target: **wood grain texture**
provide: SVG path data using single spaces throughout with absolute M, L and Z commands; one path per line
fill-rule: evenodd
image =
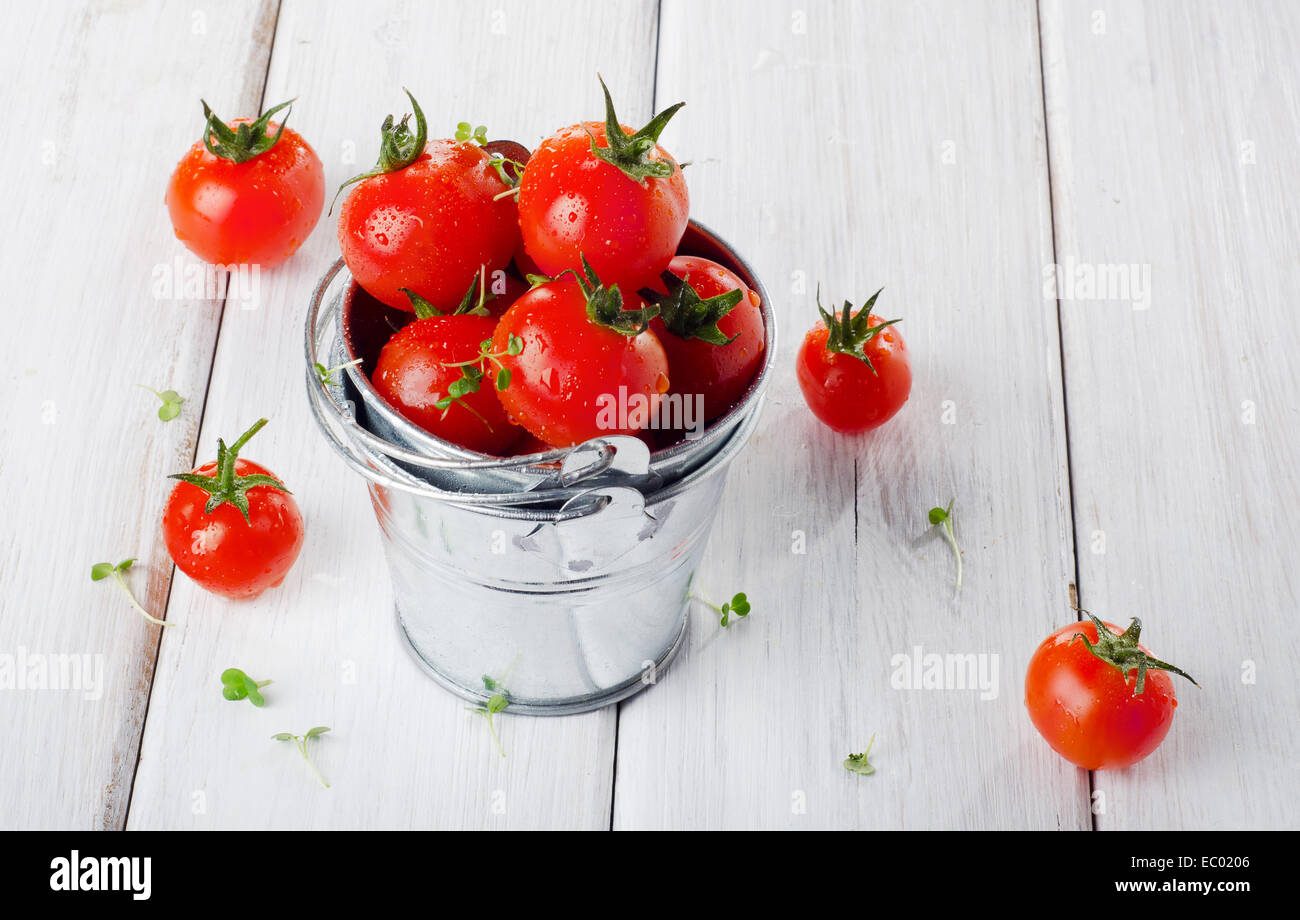
M 1058 258 L 1089 266 L 1147 266 L 1150 302 L 1141 310 L 1112 290 L 1060 300 L 1082 605 L 1118 624 L 1140 615 L 1152 651 L 1196 675 L 1205 692 L 1179 682 L 1180 708 L 1169 737 L 1155 754 L 1128 772 L 1096 775 L 1096 788 L 1109 799 L 1100 828 L 1296 827 L 1300 820 L 1295 790 L 1300 783 L 1300 698 L 1291 664 L 1298 655 L 1296 546 L 1300 541 L 1300 398 L 1297 380 L 1300 225 L 1296 211 L 1300 124 L 1300 7 L 1283 2 L 1238 5 L 1164 2 L 1112 5 L 1099 20 L 1094 3 L 1043 3 L 1042 26 Z
M 218 827 L 609 827 L 616 711 L 559 719 L 499 716 L 507 759 L 498 758 L 483 722 L 416 668 L 397 635 L 378 531 L 362 482 L 329 451 L 310 418 L 304 393 L 301 329 L 310 292 L 338 251 L 332 222 L 326 218 L 296 258 L 263 278 L 264 298 L 259 310 L 226 310 L 201 441 L 203 457 L 212 453 L 215 441 L 269 412 L 273 421 L 246 451 L 281 475 L 298 496 L 309 529 L 302 556 L 282 587 L 251 603 L 233 606 L 208 597 L 182 577 L 173 591 L 172 610 L 189 625 L 164 639 L 130 816 L 131 828 Z M 402 85 L 414 91 L 429 119 L 431 136 L 445 136 L 464 118 L 532 145 L 554 129 L 602 111 L 596 72 L 600 71 L 634 120 L 650 114 L 656 24 L 655 5 L 573 2 L 558 11 L 526 3 L 322 4 L 284 0 L 269 78 L 267 100 L 298 96 L 294 123 L 317 146 L 332 184 L 369 166 L 378 150 L 378 126 L 386 113 L 407 111 Z M 217 675 L 231 665 L 274 680 L 265 710 L 222 701 Z M 333 788 L 318 787 L 292 747 L 269 740 L 274 731 L 301 732 L 316 723 L 335 729 L 317 746 L 317 761 Z
M 0 538 L 0 656 L 86 655 L 103 677 L 97 700 L 73 690 L 0 689 L 0 828 L 117 828 L 123 825 L 159 633 L 133 612 L 111 582 L 93 584 L 87 575 L 93 562 L 139 557 L 129 579 L 142 604 L 160 613 L 168 595 L 171 565 L 159 536 L 158 513 L 168 487 L 164 474 L 189 467 L 217 330 L 220 303 L 164 288 L 173 262 L 193 263 L 173 236 L 163 204 L 166 177 L 201 128 L 200 94 L 223 112 L 255 107 L 270 48 L 270 2 L 220 4 L 32 4 L 8 11 L 0 39 L 0 82 L 6 89 L 0 153 L 11 239 L 0 251 L 0 270 L 12 285 L 1 306 L 7 332 L 0 344 L 7 421 L 0 431 L 0 481 L 7 524 Z M 180 418 L 166 425 L 156 417 L 157 400 L 134 384 L 175 389 L 189 399 Z
M 767 281 L 782 330 L 778 369 L 761 429 L 735 469 L 699 585 L 718 598 L 746 588 L 754 608 L 750 618 L 723 633 L 707 609 L 693 621 L 689 651 L 658 688 L 621 706 L 615 827 L 1080 828 L 1089 826 L 1087 775 L 1064 764 L 1040 742 L 1024 714 L 1020 684 L 1029 652 L 1053 627 L 1070 618 L 1067 588 L 1073 577 L 1056 316 L 1040 292 L 1039 269 L 1052 258 L 1035 9 L 1031 2 L 933 5 L 750 3 L 741 17 L 728 4 L 668 2 L 661 11 L 658 105 L 689 99 L 665 139 L 688 169 L 694 215 L 733 241 Z M 812 295 L 819 279 L 825 301 L 861 300 L 883 284 L 879 315 L 902 318 L 915 376 L 911 399 L 900 415 L 872 436 L 839 437 L 810 417 L 793 377 L 794 355 L 816 315 Z M 996 655 L 1000 669 L 997 697 L 983 702 L 975 690 L 895 690 L 893 657 L 920 646 L 925 653 Z M 965 550 L 965 587 L 953 601 L 953 556 L 926 524 L 927 509 L 955 497 L 956 532 Z M 859 778 L 840 767 L 847 753 L 862 751 L 874 731 L 876 775 Z M 715 35 L 744 53 L 713 54 Z

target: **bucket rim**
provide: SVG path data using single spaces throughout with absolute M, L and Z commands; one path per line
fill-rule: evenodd
M 364 372 L 354 365 L 343 368 L 368 412 L 378 412 L 388 426 L 401 433 L 406 444 L 397 443 L 366 428 L 361 438 L 372 450 L 424 469 L 471 473 L 501 471 L 545 477 L 550 471 L 548 465 L 564 459 L 573 448 L 559 448 L 533 454 L 505 457 L 474 451 L 433 435 L 406 419 L 378 394 Z M 750 405 L 760 399 L 773 375 L 778 346 L 775 316 L 768 292 L 749 262 L 727 241 L 707 225 L 690 218 L 684 239 L 691 238 L 693 249 L 706 249 L 705 257 L 723 260 L 724 266 L 738 275 L 748 288 L 758 295 L 764 333 L 764 356 L 759 368 L 737 402 L 721 415 L 709 422 L 699 437 L 684 439 L 651 453 L 651 471 L 687 461 L 694 455 L 715 450 L 740 422 Z M 325 295 L 341 272 L 349 285 L 355 283 L 341 257 L 327 270 L 313 292 L 308 313 L 305 347 L 309 369 L 319 360 L 317 327 Z M 341 300 L 338 312 L 338 333 L 347 360 L 358 360 L 343 330 L 344 312 Z

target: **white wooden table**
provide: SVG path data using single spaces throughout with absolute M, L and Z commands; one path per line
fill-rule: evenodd
M 1295 675 L 1300 548 L 1300 54 L 1300 4 L 1068 1 L 825 4 L 816 0 L 563 2 L 54 2 L 11 8 L 0 31 L 1 156 L 9 234 L 1 249 L 4 421 L 0 434 L 0 656 L 86 654 L 102 665 L 102 691 L 0 689 L 0 828 L 344 827 L 1191 828 L 1297 826 L 1300 694 Z M 307 296 L 338 248 L 327 218 L 292 261 L 264 275 L 256 308 L 154 294 L 155 271 L 194 261 L 173 237 L 161 197 L 171 167 L 199 132 L 201 95 L 227 118 L 297 96 L 291 122 L 318 150 L 331 187 L 374 160 L 378 122 L 413 90 L 439 133 L 465 118 L 532 144 L 558 126 L 600 115 L 599 70 L 631 123 L 680 98 L 689 101 L 663 138 L 689 170 L 693 213 L 735 243 L 767 281 L 782 328 L 778 373 L 760 429 L 734 470 L 699 582 L 714 597 L 746 589 L 755 613 L 723 634 L 712 616 L 695 616 L 686 649 L 656 687 L 612 709 L 564 719 L 500 717 L 508 758 L 497 757 L 483 723 L 418 670 L 398 642 L 377 529 L 362 484 L 326 449 L 307 412 L 300 345 Z M 1065 764 L 1037 737 L 1022 707 L 1023 668 L 1039 640 L 1070 619 L 1073 592 L 1083 606 L 1118 623 L 1140 614 L 1153 650 L 1193 672 L 1168 741 L 1133 770 L 1093 775 Z M 168 480 L 263 413 L 272 419 L 253 452 L 294 487 L 308 524 L 306 547 L 284 585 L 249 604 L 223 603 L 174 573 L 157 527 Z M 837 438 L 805 411 L 791 368 L 818 280 L 833 299 L 862 298 L 883 283 L 882 312 L 903 317 L 916 382 L 906 410 L 873 437 Z M 922 652 L 997 655 L 998 693 L 895 689 L 894 655 Z M 161 631 L 134 615 L 110 583 L 90 583 L 91 563 L 138 556 L 131 581 L 144 605 L 181 625 Z M 223 702 L 216 675 L 230 665 L 276 681 L 266 709 Z M 925 523 L 925 510 L 953 497 L 966 585 L 953 599 L 951 554 Z M 292 750 L 269 734 L 332 725 L 314 758 L 334 785 L 320 789 Z M 182 417 L 162 425 L 140 383 L 186 396 Z M 839 765 L 875 732 L 874 777 L 854 777 Z M 1078 284 L 1044 287 L 1058 262 Z

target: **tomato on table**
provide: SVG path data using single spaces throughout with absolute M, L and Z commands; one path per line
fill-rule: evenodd
M 501 375 L 501 357 L 492 352 L 492 340 L 497 324 L 496 317 L 465 312 L 449 315 L 437 315 L 422 298 L 411 298 L 418 318 L 398 331 L 382 349 L 371 379 L 376 391 L 405 417 L 434 435 L 471 450 L 503 456 L 524 431 L 510 420 L 493 390 L 509 383 L 509 374 Z M 506 350 L 513 345 L 507 339 Z
M 678 103 L 655 116 L 647 125 L 635 133 L 619 124 L 610 96 L 602 81 L 606 104 L 606 123 L 591 121 L 564 128 L 543 141 L 528 161 L 519 186 L 518 211 L 524 249 L 541 272 L 554 278 L 565 270 L 582 271 L 583 257 L 606 283 L 630 292 L 654 283 L 669 264 L 686 230 L 690 201 L 681 167 L 656 143 L 665 125 L 684 103 Z
M 902 336 L 893 326 L 901 320 L 882 321 L 871 312 L 879 295 L 878 291 L 856 312 L 849 302 L 844 302 L 842 314 L 839 318 L 818 306 L 823 321 L 807 333 L 797 355 L 796 376 L 806 402 L 816 417 L 834 430 L 843 433 L 861 433 L 878 427 L 897 414 L 909 396 L 912 378 L 908 353 Z
M 241 118 L 226 124 L 203 103 L 206 120 L 203 139 L 195 143 L 179 162 L 170 178 L 165 199 L 176 237 L 200 258 L 215 265 L 248 264 L 270 269 L 291 257 L 310 234 L 322 213 L 324 198 L 324 171 L 319 157 L 300 135 L 283 124 L 270 121 L 271 116 L 290 105 L 287 101 L 270 109 L 255 120 Z
M 356 184 L 343 203 L 337 228 L 341 253 L 353 277 L 367 292 L 391 308 L 411 310 L 402 288 L 413 290 L 440 310 L 453 310 L 474 278 L 484 269 L 490 276 L 510 264 L 518 242 L 517 209 L 508 186 L 494 167 L 491 155 L 473 140 L 427 139 L 425 116 L 409 91 L 417 128 L 412 134 L 405 117 L 395 125 L 391 115 L 383 124 L 380 160 L 372 171 L 350 179 L 341 188 Z
M 1073 764 L 1089 770 L 1123 769 L 1145 758 L 1158 747 L 1169 731 L 1178 702 L 1170 672 L 1196 682 L 1182 670 L 1150 656 L 1149 651 L 1138 643 L 1142 623 L 1135 617 L 1127 631 L 1089 615 L 1089 621 L 1066 625 L 1049 636 L 1032 655 L 1025 679 L 1025 704 L 1036 729 L 1055 751 Z
M 698 396 L 703 400 L 705 423 L 728 411 L 741 397 L 760 367 L 765 344 L 765 334 L 759 298 L 737 275 L 716 262 L 698 256 L 676 256 L 655 285 L 640 292 L 641 296 L 661 309 L 650 325 L 668 356 L 671 393 L 690 398 Z
M 240 450 L 268 421 L 261 419 L 228 448 L 219 439 L 217 460 L 171 478 L 179 480 L 167 500 L 162 519 L 162 533 L 169 553 L 177 567 L 208 592 L 234 599 L 248 599 L 280 584 L 300 553 L 304 537 L 304 523 L 296 502 L 282 482 L 263 466 L 237 457 Z
M 618 287 L 604 286 L 590 269 L 586 275 L 542 284 L 521 297 L 500 320 L 494 338 L 494 351 L 507 352 L 511 336 L 520 339 L 523 348 L 501 359 L 512 375 L 510 385 L 497 394 L 507 413 L 530 433 L 553 447 L 565 447 L 610 434 L 635 434 L 652 424 L 663 394 L 669 389 L 668 362 L 662 345 L 647 325 L 656 312 L 633 294 L 626 306 Z

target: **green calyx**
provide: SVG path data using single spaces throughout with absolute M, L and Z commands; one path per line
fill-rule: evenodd
M 203 142 L 206 149 L 214 155 L 236 163 L 243 163 L 271 149 L 279 140 L 284 130 L 288 115 L 280 122 L 277 132 L 272 136 L 268 136 L 267 131 L 272 115 L 292 105 L 293 99 L 275 106 L 261 114 L 259 118 L 252 122 L 239 123 L 233 129 L 215 114 L 205 102 L 201 100 L 206 121 Z
M 663 294 L 648 288 L 638 291 L 643 299 L 659 308 L 660 315 L 669 331 L 683 339 L 695 338 L 716 346 L 727 346 L 739 335 L 728 337 L 718 327 L 718 322 L 740 303 L 744 293 L 738 288 L 703 300 L 688 282 L 667 270 L 660 274 L 668 294 Z
M 606 137 L 607 147 L 599 147 L 594 136 L 588 132 L 591 142 L 591 151 L 594 156 L 616 167 L 633 180 L 639 182 L 649 178 L 669 178 L 677 167 L 668 159 L 652 159 L 650 155 L 655 149 L 660 135 L 668 122 L 685 103 L 680 102 L 654 116 L 643 128 L 631 135 L 625 134 L 616 115 L 611 96 L 602 78 L 598 76 L 604 93 L 606 109 Z
M 820 288 L 818 287 L 816 299 L 818 309 L 829 332 L 826 347 L 827 351 L 848 355 L 861 361 L 875 374 L 875 369 L 865 351 L 866 344 L 887 327 L 900 322 L 901 318 L 882 322 L 874 326 L 870 324 L 871 311 L 883 288 L 872 295 L 855 315 L 850 302 L 845 300 L 842 310 L 842 316 L 838 318 L 820 305 Z
M 439 309 L 410 288 L 400 288 L 399 291 L 405 294 L 410 302 L 413 310 L 418 319 L 425 319 L 433 317 L 469 315 L 484 316 L 490 315 L 485 305 L 487 300 L 492 299 L 496 296 L 486 290 L 486 266 L 481 266 L 480 271 L 474 278 L 457 307 L 449 314 Z
M 1139 618 L 1133 618 L 1129 627 L 1123 634 L 1116 635 L 1097 617 L 1086 611 L 1080 611 L 1087 614 L 1096 626 L 1098 637 L 1097 643 L 1092 643 L 1083 632 L 1075 634 L 1071 640 L 1082 640 L 1092 654 L 1104 662 L 1119 670 L 1126 683 L 1130 672 L 1136 671 L 1136 680 L 1133 691 L 1134 696 L 1142 694 L 1144 690 L 1146 672 L 1150 670 L 1163 670 L 1180 675 L 1199 687 L 1196 681 L 1188 674 L 1175 666 L 1151 657 L 1139 645 L 1141 622 Z
M 586 310 L 589 321 L 625 336 L 635 336 L 645 331 L 653 318 L 659 315 L 660 308 L 652 303 L 638 310 L 624 310 L 622 294 L 617 284 L 604 286 L 594 270 L 582 255 L 583 274 L 569 268 L 560 274 L 571 274 L 580 287 L 586 299 Z
M 381 142 L 380 153 L 375 167 L 370 171 L 354 176 L 341 184 L 331 204 L 331 211 L 339 195 L 347 187 L 363 180 L 394 172 L 412 164 L 424 151 L 427 139 L 427 122 L 419 105 L 409 90 L 403 88 L 411 102 L 416 124 L 414 133 L 409 126 L 410 114 L 404 115 L 398 123 L 390 113 L 381 125 Z
M 289 490 L 278 480 L 266 474 L 256 474 L 237 476 L 235 472 L 239 449 L 269 421 L 263 417 L 228 448 L 222 439 L 218 439 L 218 452 L 215 471 L 211 476 L 192 473 L 175 474 L 169 477 L 200 488 L 210 495 L 203 512 L 210 514 L 222 504 L 229 503 L 239 510 L 247 523 L 249 519 L 249 505 L 246 492 L 261 485 L 289 494 Z

